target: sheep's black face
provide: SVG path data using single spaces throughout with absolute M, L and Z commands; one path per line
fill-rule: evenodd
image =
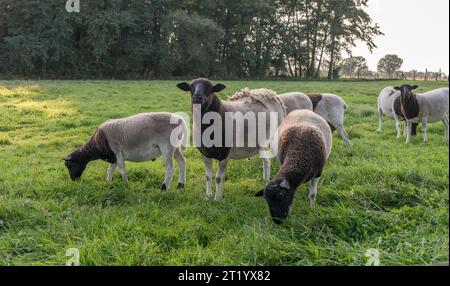
M 182 90 L 187 92 L 191 92 L 192 98 L 192 104 L 195 105 L 197 104 L 202 106 L 203 109 L 208 108 L 211 103 L 213 93 L 218 93 L 226 88 L 224 84 L 219 84 L 213 85 L 213 83 L 206 79 L 198 79 L 189 84 L 184 82 L 177 85 L 178 88 Z
M 70 177 L 72 181 L 76 181 L 80 179 L 87 165 L 87 163 L 71 158 L 73 157 L 69 157 L 65 159 L 64 158 L 65 164 L 69 172 Z
M 401 91 L 401 95 L 406 97 L 411 96 L 413 92 L 411 92 L 419 87 L 418 85 L 412 85 L 412 86 L 408 84 L 404 84 L 399 87 L 394 87 L 395 90 Z
M 288 217 L 289 211 L 293 201 L 294 197 L 294 192 L 287 187 L 283 186 L 283 182 L 280 180 L 269 183 L 266 188 L 262 191 L 256 194 L 257 197 L 263 196 L 268 204 L 271 215 L 273 220 L 275 224 L 280 224 Z

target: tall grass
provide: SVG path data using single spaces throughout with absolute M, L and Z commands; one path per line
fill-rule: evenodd
M 393 121 L 386 120 L 383 135 L 377 135 L 376 97 L 382 88 L 400 82 L 224 82 L 228 87 L 222 95 L 224 99 L 242 87 L 268 87 L 276 91 L 331 92 L 342 96 L 349 106 L 345 125 L 355 147 L 346 150 L 341 139 L 335 136 L 333 151 L 319 188 L 317 207 L 312 210 L 307 202 L 307 186 L 299 189 L 288 220 L 281 226 L 272 224 L 265 202 L 252 196 L 265 185 L 262 180 L 262 162 L 258 159 L 230 162 L 224 186 L 224 201 L 220 203 L 206 201 L 204 194 L 204 169 L 197 150 L 189 149 L 186 153 L 188 164 L 188 182 L 185 192 L 177 192 L 174 187 L 166 195 L 158 190 L 164 177 L 164 165 L 161 158 L 155 162 L 127 165 L 131 184 L 125 185 L 117 174 L 112 185 L 105 182 L 107 163 L 96 162 L 89 165 L 81 182 L 72 183 L 61 159 L 86 141 L 104 120 L 150 111 L 186 112 L 190 110 L 190 97 L 175 88 L 176 81 L 0 81 L 0 265 L 60 265 L 66 263 L 66 249 L 79 248 L 82 265 L 362 265 L 367 262 L 366 251 L 374 247 L 380 251 L 381 265 L 404 265 L 427 264 L 448 261 L 449 251 L 448 159 L 449 152 L 442 124 L 431 124 L 429 132 L 430 144 L 421 144 L 421 134 L 408 145 L 397 139 Z M 420 82 L 420 92 L 447 85 L 447 82 Z M 278 166 L 274 161 L 272 175 L 276 173 Z

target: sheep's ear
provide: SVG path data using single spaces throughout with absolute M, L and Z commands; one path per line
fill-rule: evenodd
M 263 197 L 264 195 L 264 189 L 258 192 L 253 196 L 257 197 Z
M 417 85 L 413 85 L 411 88 L 411 90 L 415 90 L 416 89 L 420 87 Z
M 289 190 L 290 190 L 290 186 L 289 182 L 285 179 L 283 179 L 283 180 L 280 184 L 279 186 L 282 188 Z
M 224 90 L 225 88 L 226 90 L 226 86 L 222 84 L 217 84 L 213 86 L 213 90 L 211 90 L 215 93 L 218 93 Z
M 191 92 L 191 88 L 190 84 L 186 83 L 187 82 L 183 82 L 178 84 L 177 83 L 177 87 L 183 91 L 189 92 L 190 90 Z
M 396 90 L 399 91 L 401 90 L 401 88 L 397 86 L 393 88 Z

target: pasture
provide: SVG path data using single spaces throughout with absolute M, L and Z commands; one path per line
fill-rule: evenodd
M 349 104 L 345 126 L 354 146 L 345 149 L 342 139 L 335 133 L 332 154 L 319 187 L 316 208 L 310 208 L 307 198 L 308 185 L 299 189 L 288 219 L 281 227 L 272 223 L 265 201 L 252 196 L 264 186 L 262 178 L 262 163 L 260 159 L 230 162 L 223 191 L 224 202 L 205 201 L 205 184 L 203 164 L 196 149 L 187 149 L 188 181 L 184 192 L 175 191 L 177 172 L 169 193 L 162 193 L 159 188 L 164 176 L 163 160 L 141 164 L 127 164 L 130 182 L 128 187 L 116 172 L 113 184 L 106 183 L 107 164 L 99 161 L 89 165 L 81 181 L 72 183 L 61 159 L 86 141 L 104 120 L 150 111 L 190 112 L 190 97 L 176 88 L 176 81 L 0 81 L 0 265 L 63 265 L 67 259 L 66 249 L 79 248 L 81 265 L 365 265 L 367 249 L 379 249 L 381 265 L 409 265 L 438 263 L 449 261 L 449 152 L 441 123 L 429 125 L 429 144 L 423 145 L 421 133 L 407 146 L 404 139 L 397 140 L 394 121 L 386 119 L 382 135 L 377 134 L 377 97 L 381 89 L 402 82 L 223 82 L 228 88 L 220 95 L 225 98 L 243 87 L 267 87 L 279 93 L 292 91 L 337 93 Z M 419 82 L 419 92 L 447 86 L 448 82 Z M 279 167 L 273 160 L 272 177 Z

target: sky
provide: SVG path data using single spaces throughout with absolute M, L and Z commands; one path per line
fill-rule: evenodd
M 370 70 L 376 70 L 379 59 L 388 54 L 396 54 L 404 59 L 402 70 L 408 71 L 414 69 L 425 71 L 426 67 L 430 71 L 439 71 L 439 69 L 449 75 L 449 0 L 369 0 L 369 5 L 368 12 L 374 21 L 380 25 L 382 32 L 386 35 L 375 38 L 375 42 L 378 47 L 371 54 L 365 44 L 360 43 L 352 50 L 353 56 L 363 56 L 367 59 Z

